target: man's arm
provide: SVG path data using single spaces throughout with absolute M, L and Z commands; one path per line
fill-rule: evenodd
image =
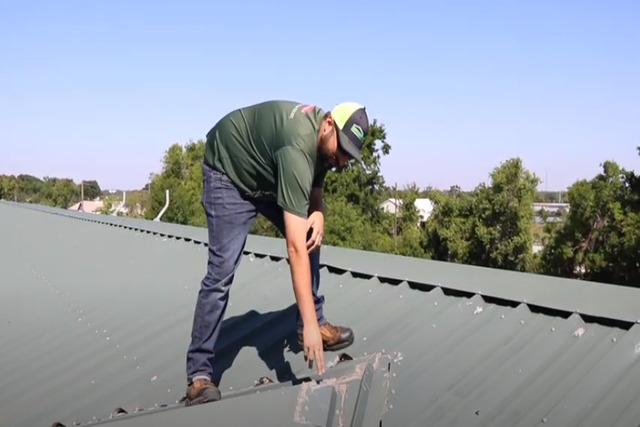
M 322 187 L 314 187 L 311 192 L 310 199 L 310 203 L 309 214 L 318 211 L 324 214 L 323 195 L 323 191 Z
M 310 265 L 306 242 L 307 223 L 306 219 L 284 210 L 284 222 L 287 250 L 290 262 L 290 267 L 295 297 L 298 304 L 302 319 L 304 325 L 313 325 L 317 320 L 312 293 Z
M 283 208 L 284 229 L 294 293 L 303 324 L 303 350 L 305 355 L 311 361 L 315 361 L 320 375 L 324 372 L 323 342 L 321 337 L 313 299 L 311 279 L 311 271 L 306 239 L 308 227 L 307 213 L 310 207 L 311 191 L 313 176 L 311 166 L 307 157 L 299 148 L 289 146 L 280 149 L 276 154 L 278 191 L 277 200 L 278 205 Z
M 314 177 L 312 184 L 312 188 L 310 196 L 310 201 L 309 216 L 314 212 L 318 211 L 324 214 L 323 195 L 323 190 L 324 182 L 327 172 L 326 170 L 319 174 Z

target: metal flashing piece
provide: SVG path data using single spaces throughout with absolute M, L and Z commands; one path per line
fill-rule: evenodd
M 215 425 L 253 425 L 281 427 L 292 426 L 336 427 L 351 426 L 379 426 L 388 408 L 394 359 L 389 355 L 378 353 L 372 355 L 340 362 L 330 366 L 323 376 L 319 376 L 310 371 L 302 372 L 299 379 L 283 383 L 270 383 L 260 387 L 240 391 L 223 397 L 220 401 L 189 407 L 177 404 L 165 408 L 119 415 L 106 420 L 93 421 L 91 425 L 111 425 L 119 427 L 139 427 L 173 425 L 194 426 L 205 425 L 213 420 Z

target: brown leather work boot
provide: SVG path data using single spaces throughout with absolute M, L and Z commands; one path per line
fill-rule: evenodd
M 320 332 L 323 339 L 323 346 L 325 351 L 335 351 L 340 350 L 349 346 L 354 343 L 354 333 L 349 327 L 335 326 L 328 321 L 320 326 Z M 298 342 L 301 347 L 303 347 L 304 343 L 302 331 L 298 332 Z
M 187 387 L 185 402 L 185 406 L 190 406 L 220 400 L 221 396 L 220 390 L 210 381 L 207 379 L 196 379 Z

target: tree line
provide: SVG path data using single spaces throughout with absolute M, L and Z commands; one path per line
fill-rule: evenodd
M 506 159 L 491 171 L 488 182 L 479 183 L 472 191 L 462 191 L 457 185 L 447 189 L 420 188 L 413 183 L 398 190 L 386 184 L 380 169 L 382 158 L 391 152 L 384 125 L 374 121 L 364 142 L 363 165 L 351 165 L 339 173 L 329 173 L 325 183 L 325 231 L 324 244 L 443 261 L 640 287 L 640 177 L 611 161 L 604 162 L 600 173 L 591 179 L 576 181 L 566 192 L 538 192 L 540 178 L 525 168 L 521 158 Z M 174 143 L 164 153 L 161 171 L 150 176 L 150 183 L 127 199 L 131 214 L 152 220 L 165 205 L 165 190 L 170 191 L 170 205 L 161 220 L 168 222 L 205 227 L 207 222 L 200 201 L 202 190 L 201 168 L 205 141 L 199 140 L 182 144 Z M 66 207 L 77 194 L 77 185 L 69 180 L 46 179 L 36 185 L 32 179 L 1 176 L 0 181 L 0 198 Z M 571 207 L 559 217 L 536 213 L 532 207 L 533 202 L 559 201 L 567 202 Z M 281 238 L 278 232 L 266 219 L 258 217 L 251 233 Z M 414 203 L 421 196 L 433 202 L 433 209 L 426 221 L 421 221 Z M 386 212 L 380 207 L 385 200 L 396 197 L 401 200 L 397 213 Z M 535 242 L 541 246 L 541 251 L 533 251 Z M 87 181 L 83 187 L 87 195 Z
M 488 182 L 466 192 L 455 186 L 448 189 L 420 189 L 415 183 L 396 190 L 385 183 L 380 168 L 382 158 L 391 152 L 384 125 L 374 120 L 364 146 L 364 165 L 350 165 L 343 172 L 328 174 L 324 188 L 326 217 L 324 243 L 330 245 L 502 269 L 605 282 L 640 287 L 640 180 L 634 172 L 625 170 L 613 161 L 604 161 L 601 172 L 591 179 L 577 181 L 565 192 L 538 192 L 540 178 L 525 168 L 521 158 L 511 158 L 498 165 L 491 171 Z M 147 217 L 154 217 L 165 204 L 165 189 L 170 189 L 171 204 L 163 217 L 164 221 L 206 227 L 205 216 L 200 204 L 201 189 L 201 163 L 204 150 L 204 140 L 170 145 L 163 158 L 163 169 L 151 180 L 151 199 Z M 534 202 L 560 201 L 570 204 L 570 208 L 559 217 L 543 213 L 539 215 L 532 207 Z M 427 221 L 420 221 L 414 202 L 419 197 L 429 198 L 435 205 Z M 261 216 L 254 225 L 252 233 L 268 236 L 281 237 L 276 229 Z M 384 201 L 396 196 L 402 201 L 396 214 L 386 212 L 380 207 Z M 533 251 L 535 242 L 541 246 L 541 251 Z
M 91 200 L 97 198 L 102 194 L 102 190 L 96 180 L 84 181 L 78 184 L 69 178 L 45 177 L 42 179 L 28 174 L 12 175 L 3 175 L 0 175 L 0 200 L 4 199 L 18 202 L 39 204 L 49 206 L 65 208 L 81 200 L 81 193 L 84 193 L 85 200 Z

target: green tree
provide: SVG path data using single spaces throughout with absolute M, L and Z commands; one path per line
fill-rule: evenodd
M 72 204 L 80 200 L 80 187 L 72 179 L 55 177 L 44 177 L 43 179 L 27 174 L 20 174 L 16 176 L 10 176 L 4 175 L 0 176 L 0 197 L 23 203 L 27 203 L 42 204 L 55 207 L 63 208 L 67 208 Z M 96 181 L 88 181 L 90 194 L 92 186 L 99 188 Z
M 150 207 L 151 196 L 149 190 L 137 190 L 133 191 L 129 191 L 126 193 L 126 197 L 124 205 L 127 211 L 126 216 L 130 217 L 139 218 L 144 218 L 146 213 Z
M 548 237 L 541 255 L 542 268 L 545 273 L 558 276 L 584 278 L 582 279 L 635 286 L 640 286 L 640 213 L 638 209 L 638 176 L 622 168 L 612 160 L 602 164 L 602 172 L 592 179 L 578 181 L 571 186 L 567 196 L 571 207 L 563 222 L 547 224 Z
M 108 195 L 103 198 L 103 205 L 101 209 L 100 208 L 98 212 L 102 214 L 109 215 L 115 207 L 119 202 L 117 196 L 113 195 Z
M 490 175 L 491 181 L 490 185 L 481 184 L 471 193 L 462 192 L 459 187 L 453 187 L 447 192 L 433 193 L 434 210 L 426 225 L 424 244 L 425 252 L 431 257 L 439 260 L 521 271 L 531 271 L 535 269 L 535 258 L 532 251 L 533 243 L 531 227 L 534 217 L 532 206 L 539 180 L 535 175 L 525 169 L 520 159 L 514 158 L 503 163 L 494 169 Z
M 494 169 L 491 175 L 491 182 L 489 186 L 482 184 L 477 188 L 473 207 L 474 213 L 472 221 L 469 250 L 469 262 L 488 267 L 520 271 L 534 271 L 533 240 L 531 228 L 534 218 L 533 204 L 540 179 L 524 167 L 521 158 L 510 159 Z
M 96 180 L 89 180 L 87 181 L 82 181 L 79 185 L 83 184 L 84 200 L 93 200 L 100 196 L 102 192 L 101 188 Z
M 44 177 L 43 182 L 43 186 L 40 203 L 52 206 L 66 209 L 75 202 L 79 201 L 80 195 L 80 191 L 78 185 L 72 180 L 68 178 Z
M 18 201 L 30 203 L 42 203 L 44 195 L 43 194 L 45 190 L 45 182 L 42 180 L 34 176 L 26 174 L 21 174 L 16 177 L 16 197 Z
M 169 207 L 162 217 L 162 221 L 195 226 L 206 226 L 206 218 L 200 202 L 202 193 L 202 162 L 205 144 L 204 140 L 199 140 L 195 142 L 191 141 L 183 146 L 176 143 L 170 146 L 164 155 L 162 172 L 153 176 L 151 184 L 151 198 L 150 207 L 145 216 L 150 219 L 154 218 L 164 206 L 166 201 L 165 192 L 169 189 Z
M 19 182 L 15 176 L 10 176 L 6 178 L 4 185 L 4 193 L 7 200 L 19 201 L 18 200 Z
M 450 262 L 461 263 L 469 263 L 469 242 L 472 224 L 474 197 L 474 193 L 465 193 L 452 188 L 452 191 L 432 191 L 430 197 L 434 205 L 434 209 L 426 223 L 423 244 L 426 255 L 432 259 Z
M 414 183 L 407 186 L 400 192 L 398 215 L 394 218 L 394 225 L 392 232 L 394 239 L 394 245 L 392 253 L 400 255 L 416 257 L 424 257 L 425 253 L 422 244 L 423 239 L 422 234 L 421 221 L 418 210 L 416 206 L 416 201 L 420 193 L 420 188 Z
M 391 237 L 387 234 L 376 228 L 374 224 L 363 219 L 362 214 L 359 208 L 346 200 L 341 198 L 333 198 L 328 201 L 325 220 L 325 236 L 322 244 L 370 251 L 389 252 L 393 249 L 393 243 Z

